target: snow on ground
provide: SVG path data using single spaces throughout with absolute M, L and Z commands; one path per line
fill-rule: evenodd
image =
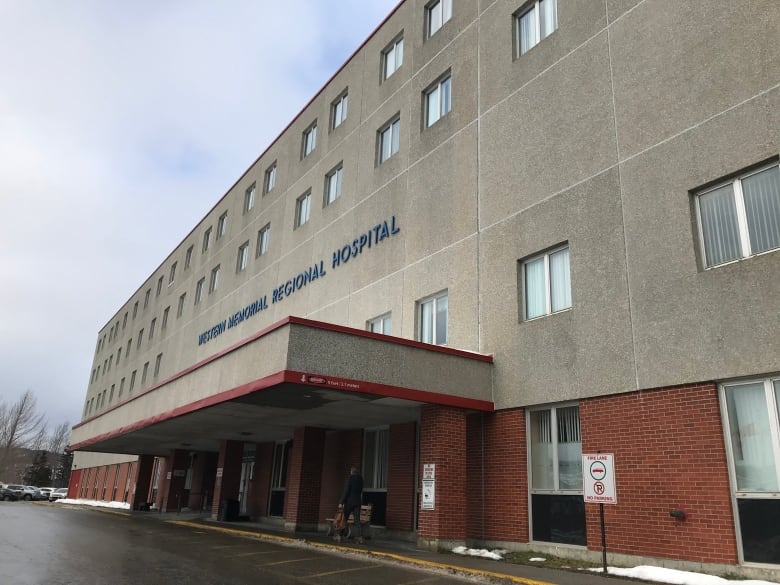
M 760 580 L 748 580 L 732 581 L 716 576 L 706 574 L 684 571 L 652 566 L 639 566 L 631 568 L 623 568 L 607 567 L 608 574 L 613 575 L 675 585 L 727 585 L 732 584 L 745 585 L 780 585 L 778 583 Z M 502 560 L 506 550 L 498 549 L 490 551 L 486 549 L 470 549 L 464 546 L 458 546 L 451 550 L 457 554 L 480 557 L 498 560 Z M 535 562 L 543 562 L 545 558 L 535 557 L 528 560 Z M 601 568 L 589 569 L 595 572 L 603 572 Z
M 90 500 L 63 498 L 65 499 L 56 500 L 60 503 L 76 505 L 84 505 L 94 507 L 100 507 L 130 510 L 130 504 L 122 502 L 110 502 Z

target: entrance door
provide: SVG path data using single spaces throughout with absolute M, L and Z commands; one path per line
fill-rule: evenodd
M 274 516 L 279 517 L 283 516 L 288 460 L 290 449 L 292 442 L 288 441 L 284 443 L 278 443 L 275 445 L 271 483 L 269 502 L 269 516 Z
M 254 461 L 243 461 L 242 464 L 239 492 L 240 510 L 240 515 L 245 516 L 249 515 L 248 506 L 249 485 L 254 473 Z

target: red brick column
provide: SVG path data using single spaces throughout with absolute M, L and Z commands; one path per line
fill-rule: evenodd
M 140 455 L 137 462 L 135 475 L 134 482 L 134 487 L 131 491 L 130 498 L 131 507 L 136 508 L 138 504 L 148 501 L 149 493 L 151 485 L 153 467 L 154 463 L 154 456 L 150 455 Z
M 386 520 L 386 526 L 387 530 L 414 531 L 414 517 L 416 501 L 415 493 L 416 431 L 416 422 L 391 425 L 389 431 L 389 451 Z
M 220 451 L 217 465 L 217 469 L 212 506 L 212 510 L 211 519 L 218 519 L 222 500 L 227 499 L 237 499 L 239 495 L 241 467 L 243 454 L 243 442 L 223 440 L 220 445 Z
M 465 411 L 437 405 L 426 405 L 421 408 L 419 476 L 422 484 L 424 464 L 435 464 L 435 510 L 419 510 L 418 541 L 420 545 L 433 549 L 443 549 L 460 544 L 464 544 L 466 538 L 467 494 L 467 433 L 466 416 Z
M 705 563 L 736 564 L 738 560 L 723 432 L 716 386 L 713 382 L 588 399 L 579 403 L 584 453 L 614 453 L 617 504 L 605 505 L 607 551 L 647 557 L 673 558 Z M 595 504 L 586 504 L 587 544 L 590 550 L 600 550 L 599 507 Z M 683 509 L 687 516 L 683 521 L 670 516 L 671 509 Z
M 289 466 L 285 498 L 285 509 L 284 513 L 285 523 L 291 525 L 296 529 L 316 529 L 318 524 L 320 495 L 322 477 L 325 430 L 320 428 L 304 427 L 295 430 L 292 447 L 289 458 Z
M 183 450 L 174 450 L 170 456 L 166 458 L 166 472 L 165 476 L 160 478 L 160 482 L 158 491 L 162 493 L 162 500 L 161 511 L 165 512 L 172 511 L 177 511 L 182 507 L 186 506 L 187 502 L 183 501 L 184 495 L 184 488 L 186 477 L 186 470 L 189 463 L 188 452 Z
M 350 472 L 350 467 L 354 465 L 360 468 L 362 459 L 363 429 L 342 431 L 333 431 L 326 433 L 324 444 L 323 459 L 323 470 L 322 474 L 319 513 L 320 521 L 332 516 L 336 511 L 345 482 Z
M 273 464 L 273 458 L 275 443 L 263 443 L 256 446 L 254 475 L 251 482 L 250 499 L 249 503 L 250 509 L 250 517 L 267 517 L 270 494 L 271 477 Z

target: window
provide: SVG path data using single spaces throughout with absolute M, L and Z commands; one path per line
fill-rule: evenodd
M 210 226 L 205 232 L 203 237 L 202 250 L 204 253 L 209 249 L 211 236 L 212 232 L 212 228 Z
M 244 202 L 244 213 L 246 213 L 251 210 L 252 210 L 255 204 L 256 184 L 252 183 L 250 187 L 246 189 L 245 193 Z
M 138 301 L 137 301 L 134 303 L 133 314 L 132 318 L 135 319 L 137 315 L 138 309 Z
M 707 268 L 759 254 L 780 247 L 780 166 L 776 164 L 740 176 L 729 182 L 720 184 L 696 196 L 697 211 L 705 262 Z
M 121 399 L 122 396 L 124 391 L 125 382 L 126 378 L 122 377 L 120 381 L 120 384 L 118 394 L 118 399 Z
M 316 120 L 312 125 L 303 132 L 302 151 L 302 158 L 309 156 L 313 152 L 316 147 L 317 129 Z
M 565 246 L 529 259 L 522 263 L 525 320 L 528 320 L 571 308 L 572 304 L 569 259 L 569 247 Z
M 304 224 L 309 220 L 310 214 L 311 192 L 307 192 L 296 200 L 295 227 L 298 227 Z
M 387 48 L 382 52 L 383 70 L 383 79 L 388 79 L 396 71 L 400 68 L 403 62 L 403 37 L 396 40 Z
M 238 248 L 236 271 L 237 273 L 242 272 L 246 269 L 248 261 L 248 254 L 249 242 L 247 241 Z
M 387 428 L 386 429 L 366 430 L 364 436 L 363 470 L 364 488 L 378 490 L 387 490 L 388 467 L 389 451 L 389 432 Z
M 367 330 L 371 332 L 388 335 L 391 334 L 391 313 L 386 314 L 368 321 L 367 324 Z
M 327 205 L 333 202 L 341 195 L 342 187 L 343 165 L 340 163 L 337 167 L 326 176 L 325 204 Z
M 203 277 L 197 282 L 196 286 L 194 302 L 195 306 L 201 302 L 203 294 L 203 290 L 205 282 L 205 277 Z
M 183 312 L 185 304 L 186 297 L 186 293 L 184 293 L 180 295 L 177 308 L 177 318 L 180 318 L 183 314 Z
M 141 380 L 141 385 L 143 386 L 146 384 L 148 371 L 149 364 L 148 360 L 144 365 L 143 368 Z
M 780 502 L 776 498 L 780 488 L 780 421 L 777 416 L 780 411 L 780 377 L 722 384 L 720 390 L 724 424 L 728 438 L 727 453 L 732 475 L 732 483 L 736 498 L 744 560 L 748 562 L 780 564 L 780 551 L 775 547 L 768 546 L 769 538 L 768 528 L 780 520 Z
M 212 269 L 210 278 L 209 287 L 209 294 L 217 290 L 219 284 L 220 270 L 220 265 L 218 265 Z
M 331 128 L 334 129 L 338 127 L 346 120 L 348 108 L 348 94 L 345 92 L 331 104 Z
M 435 0 L 426 7 L 427 36 L 431 38 L 452 16 L 452 0 Z
M 143 327 L 142 329 L 139 330 L 139 332 L 137 340 L 136 349 L 140 348 L 142 343 L 144 331 Z
M 184 269 L 187 270 L 191 266 L 193 250 L 193 245 L 189 246 L 186 252 Z
M 425 95 L 425 104 L 426 110 L 425 114 L 426 126 L 429 127 L 439 120 L 439 119 L 451 111 L 451 78 L 448 74 L 448 76 L 428 90 Z
M 164 278 L 164 276 L 160 276 L 157 283 L 156 292 L 156 297 L 157 297 L 161 294 Z
M 132 393 L 133 389 L 134 389 L 137 371 L 138 370 L 133 370 L 131 374 L 131 377 L 129 386 L 128 393 Z
M 167 327 L 168 319 L 170 310 L 170 306 L 166 307 L 163 313 L 161 325 L 161 330 L 164 331 Z
M 119 366 L 121 359 L 122 351 L 122 347 L 119 347 L 117 351 L 117 363 L 116 361 L 117 366 Z
M 277 167 L 276 162 L 274 162 L 266 169 L 264 177 L 264 194 L 272 191 L 275 186 L 276 181 Z
M 151 321 L 149 333 L 149 338 L 150 342 L 153 339 L 155 331 L 157 319 L 153 318 Z
M 169 276 L 169 280 L 168 285 L 170 286 L 174 283 L 175 279 L 175 275 L 177 267 L 177 262 L 174 262 L 171 266 Z
M 532 511 L 532 540 L 579 545 L 585 545 L 585 513 L 582 492 L 582 453 L 578 405 L 568 405 L 528 411 L 527 428 L 531 464 L 530 483 Z
M 217 239 L 222 238 L 226 234 L 227 224 L 227 219 L 228 213 L 224 212 L 218 219 L 217 232 Z
M 447 344 L 448 298 L 446 291 L 435 296 L 419 302 L 419 340 L 425 343 L 440 345 Z
M 154 378 L 157 378 L 160 372 L 161 362 L 163 355 L 164 354 L 160 353 L 156 357 L 155 365 L 153 375 Z
M 122 330 L 124 330 L 125 329 L 128 318 L 128 312 L 125 312 L 123 319 L 122 326 Z
M 148 306 L 150 299 L 151 289 L 147 289 L 144 300 L 144 308 L 145 310 Z
M 270 235 L 270 223 L 265 226 L 259 230 L 258 234 L 257 247 L 257 257 L 265 254 L 268 252 Z
M 132 346 L 133 340 L 131 337 L 128 341 L 126 350 L 125 355 L 126 353 L 126 358 L 129 358 Z
M 381 164 L 399 151 L 400 120 L 397 116 L 395 119 L 379 130 L 378 137 L 378 156 L 377 154 L 378 163 Z
M 113 402 L 115 390 L 115 384 L 112 384 L 111 387 L 109 397 L 109 405 Z
M 556 30 L 558 26 L 557 15 L 557 0 L 536 0 L 526 5 L 520 12 L 515 14 L 516 42 L 516 55 L 521 56 Z

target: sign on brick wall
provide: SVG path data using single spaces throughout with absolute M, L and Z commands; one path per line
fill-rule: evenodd
M 614 454 L 582 454 L 582 464 L 584 495 L 584 502 L 589 503 L 616 504 L 616 484 L 614 470 Z

